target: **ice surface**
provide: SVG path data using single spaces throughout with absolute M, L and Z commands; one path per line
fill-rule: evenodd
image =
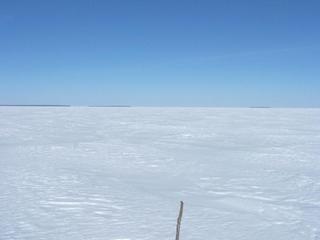
M 78 107 L 64 108 L 0 107 L 0 240 L 99 240 L 133 240 L 140 239 L 165 240 L 174 239 L 176 219 L 180 200 L 185 201 L 185 210 L 181 230 L 181 240 L 315 240 L 320 238 L 320 109 L 225 109 L 203 108 L 92 108 Z

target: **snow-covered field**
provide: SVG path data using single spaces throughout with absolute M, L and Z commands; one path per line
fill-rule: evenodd
M 320 109 L 235 109 L 201 108 L 96 108 L 74 107 L 68 108 L 0 107 L 0 240 L 7 240 L 110 240 L 139 239 L 165 240 L 174 239 L 176 219 L 180 200 L 186 202 L 181 231 L 181 240 L 320 240 Z

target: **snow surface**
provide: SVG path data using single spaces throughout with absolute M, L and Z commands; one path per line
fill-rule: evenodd
M 180 200 L 186 202 L 181 231 L 181 240 L 258 240 L 315 240 L 320 238 L 320 109 L 226 109 L 204 108 L 96 108 L 74 107 L 66 108 L 0 107 L 0 240 L 7 240 L 58 240 L 127 240 L 144 239 L 161 240 L 174 239 L 176 219 Z

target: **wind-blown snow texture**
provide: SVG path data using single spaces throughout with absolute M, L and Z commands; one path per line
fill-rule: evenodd
M 320 109 L 239 109 L 181 108 L 64 108 L 0 107 L 0 240 L 56 240 L 141 239 L 164 240 L 174 239 L 176 219 L 180 200 L 185 200 L 185 209 L 181 231 L 181 240 L 272 240 L 315 240 L 320 238 Z

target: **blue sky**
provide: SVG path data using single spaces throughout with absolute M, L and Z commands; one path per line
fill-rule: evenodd
M 275 0 L 264 1 L 260 0 L 186 0 L 182 1 L 166 0 L 63 0 L 15 1 L 0 1 L 0 104 L 40 104 L 105 105 L 120 104 L 142 106 L 215 106 L 223 107 L 262 106 L 287 107 L 320 107 L 320 30 L 319 1 Z

